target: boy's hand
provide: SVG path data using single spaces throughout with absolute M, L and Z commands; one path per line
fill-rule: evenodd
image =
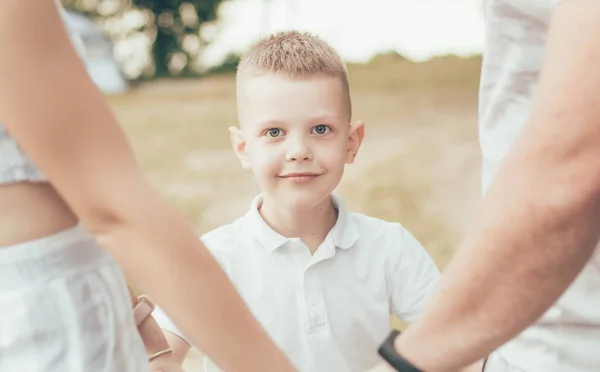
M 187 355 L 191 348 L 191 345 L 187 341 L 175 334 L 167 330 L 163 329 L 163 333 L 168 343 L 173 349 L 173 354 L 177 361 L 182 365 L 185 360 Z

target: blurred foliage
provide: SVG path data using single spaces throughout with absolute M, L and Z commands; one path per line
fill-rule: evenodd
M 226 74 L 235 73 L 238 65 L 241 58 L 241 55 L 234 53 L 229 53 L 224 59 L 221 63 L 209 69 L 206 73 L 211 75 L 220 74 Z
M 81 13 L 93 19 L 117 17 L 125 12 L 135 9 L 146 15 L 146 22 L 133 31 L 145 33 L 151 38 L 151 47 L 152 65 L 147 75 L 151 77 L 162 77 L 178 75 L 195 75 L 194 62 L 206 41 L 202 36 L 202 26 L 216 19 L 218 6 L 225 0 L 189 0 L 185 1 L 177 0 L 61 0 L 65 8 Z

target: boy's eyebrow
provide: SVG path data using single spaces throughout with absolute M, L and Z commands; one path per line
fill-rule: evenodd
M 283 126 L 287 125 L 287 123 L 283 121 L 277 120 L 266 120 L 268 121 L 263 121 L 259 122 L 259 126 L 262 127 L 274 127 Z
M 314 123 L 324 122 L 337 121 L 341 120 L 341 119 L 338 115 L 334 114 L 324 114 L 322 115 L 318 115 L 311 119 L 311 122 Z
M 321 114 L 311 118 L 309 122 L 312 124 L 330 123 L 332 121 L 337 121 L 341 120 L 341 116 L 334 114 Z M 288 126 L 288 123 L 284 121 L 275 119 L 270 119 L 272 120 L 267 120 L 258 122 L 258 126 L 261 128 L 270 127 L 277 127 Z

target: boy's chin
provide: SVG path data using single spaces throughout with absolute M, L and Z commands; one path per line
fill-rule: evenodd
M 317 194 L 313 191 L 307 190 L 302 192 L 295 191 L 295 192 L 288 193 L 280 198 L 282 206 L 295 211 L 301 211 L 313 209 L 323 202 L 331 197 L 331 193 L 321 193 Z

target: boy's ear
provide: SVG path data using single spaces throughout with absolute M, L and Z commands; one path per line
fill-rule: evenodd
M 232 145 L 233 149 L 241 163 L 242 167 L 246 169 L 251 167 L 248 155 L 247 156 L 246 142 L 242 132 L 239 128 L 235 127 L 230 127 L 229 130 L 230 134 L 230 138 Z
M 354 163 L 357 154 L 364 137 L 364 129 L 365 123 L 360 121 L 353 124 L 350 129 L 348 140 L 347 152 L 346 157 L 346 163 L 350 164 Z

